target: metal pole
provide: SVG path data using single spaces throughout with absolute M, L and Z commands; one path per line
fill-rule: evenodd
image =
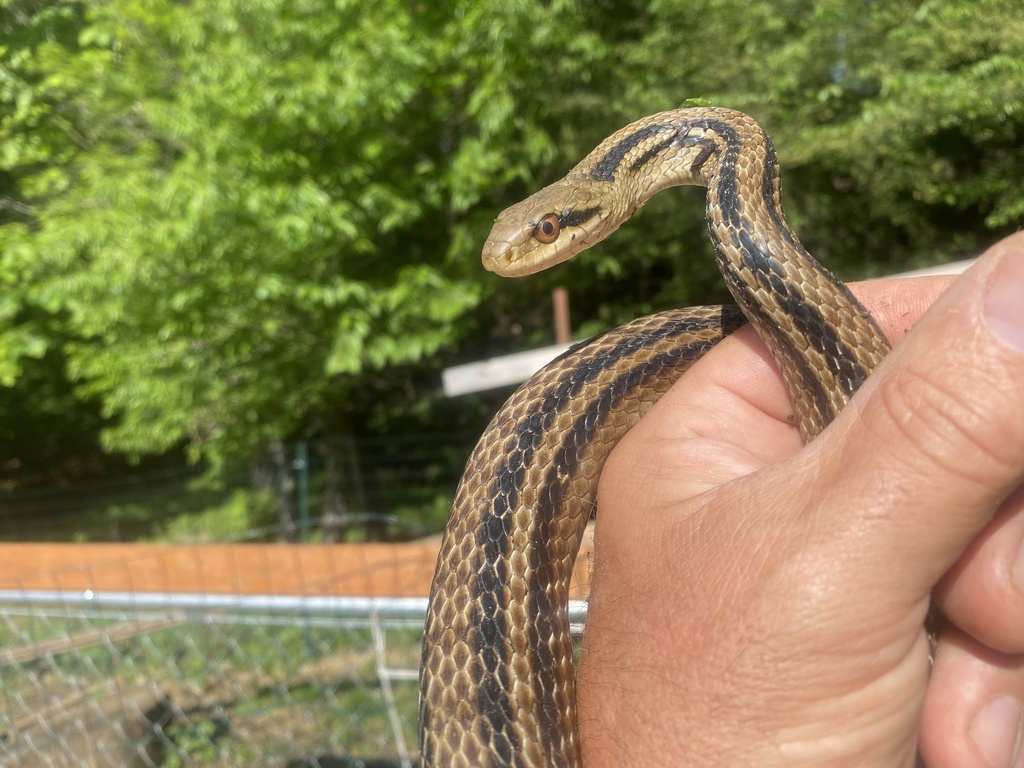
M 297 489 L 299 520 L 300 541 L 305 542 L 309 541 L 310 526 L 309 479 L 309 447 L 307 441 L 300 441 L 297 446 L 297 458 L 295 464 L 297 472 Z

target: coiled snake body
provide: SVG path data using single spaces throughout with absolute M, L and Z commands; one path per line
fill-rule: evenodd
M 744 114 L 724 109 L 688 108 L 651 115 L 611 135 L 564 178 L 499 214 L 482 256 L 488 269 L 508 275 L 529 274 L 570 257 L 609 235 L 653 194 L 674 185 L 707 186 L 707 223 L 718 264 L 739 307 L 712 307 L 670 311 L 631 322 L 571 350 L 526 382 L 495 416 L 469 459 L 442 543 L 425 625 L 420 692 L 421 761 L 423 766 L 579 766 L 580 756 L 575 723 L 574 675 L 567 608 L 570 575 L 585 524 L 592 514 L 598 474 L 613 445 L 695 360 L 748 319 L 771 350 L 782 371 L 803 438 L 809 441 L 830 422 L 889 349 L 883 334 L 849 291 L 808 255 L 786 223 L 781 206 L 778 167 L 772 143 L 757 124 Z

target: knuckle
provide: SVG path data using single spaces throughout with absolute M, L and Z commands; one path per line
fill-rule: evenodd
M 912 451 L 904 459 L 916 463 L 924 462 L 926 467 L 988 487 L 1005 482 L 1008 475 L 1016 475 L 1020 468 L 1016 466 L 1015 443 L 1010 434 L 1012 427 L 998 412 L 980 389 L 957 385 L 931 372 L 906 367 L 895 372 L 881 384 L 879 398 L 881 406 L 903 442 Z

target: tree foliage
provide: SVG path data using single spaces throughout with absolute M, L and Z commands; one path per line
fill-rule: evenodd
M 147 1 L 41 7 L 8 34 L 23 46 L 9 49 L 13 114 L 3 122 L 4 169 L 17 184 L 13 197 L 28 214 L 4 226 L 3 271 L 8 283 L 0 375 L 11 386 L 30 358 L 58 343 L 82 395 L 99 399 L 110 422 L 103 439 L 108 448 L 131 453 L 162 451 L 185 439 L 198 454 L 245 454 L 266 439 L 298 430 L 304 418 L 359 385 L 360 376 L 393 364 L 422 359 L 455 337 L 459 319 L 480 300 L 480 284 L 460 264 L 475 248 L 465 213 L 497 183 L 521 176 L 553 147 L 544 132 L 527 127 L 520 159 L 509 164 L 502 149 L 516 128 L 511 82 L 537 77 L 529 71 L 537 57 L 511 43 L 529 35 L 540 49 L 565 42 L 557 25 L 532 30 L 523 5 L 488 11 L 396 2 L 360 3 L 211 2 L 197 5 Z
M 441 353 L 494 351 L 519 323 L 530 337 L 546 334 L 547 318 L 537 287 L 571 279 L 576 311 L 598 326 L 663 306 L 701 300 L 714 276 L 706 253 L 698 196 L 653 201 L 638 222 L 580 264 L 522 287 L 501 287 L 478 269 L 478 248 L 496 211 L 564 171 L 606 133 L 635 117 L 697 97 L 752 112 L 771 130 L 786 167 L 784 182 L 792 218 L 808 246 L 845 274 L 867 274 L 975 252 L 1024 217 L 1024 14 L 1017 0 L 896 2 L 696 0 L 683 4 L 657 0 L 518 0 L 506 3 L 286 0 L 41 2 L 0 0 L 0 384 L 0 419 L 60 404 L 102 434 L 105 449 L 139 456 L 186 444 L 192 455 L 216 460 L 250 454 L 271 439 L 322 431 L 346 409 L 390 414 L 422 400 Z M 31 388 L 42 373 L 71 382 L 32 407 Z M 415 391 L 412 400 L 386 395 L 397 371 Z

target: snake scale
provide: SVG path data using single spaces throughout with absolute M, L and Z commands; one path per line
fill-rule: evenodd
M 567 609 L 570 574 L 584 528 L 594 508 L 597 478 L 612 446 L 695 360 L 748 319 L 772 352 L 782 372 L 803 439 L 808 442 L 829 423 L 890 348 L 882 332 L 850 292 L 808 254 L 786 223 L 781 205 L 778 162 L 771 141 L 754 120 L 739 112 L 716 108 L 682 108 L 645 117 L 610 136 L 560 180 L 499 214 L 483 251 L 486 268 L 507 275 L 529 274 L 564 260 L 607 237 L 656 192 L 676 185 L 707 187 L 707 225 L 718 265 L 738 306 L 673 310 L 636 320 L 575 347 L 527 381 L 496 414 L 468 461 L 442 542 L 426 618 L 420 682 L 421 765 L 428 766 L 580 766 L 580 748 L 575 722 L 574 672 Z

